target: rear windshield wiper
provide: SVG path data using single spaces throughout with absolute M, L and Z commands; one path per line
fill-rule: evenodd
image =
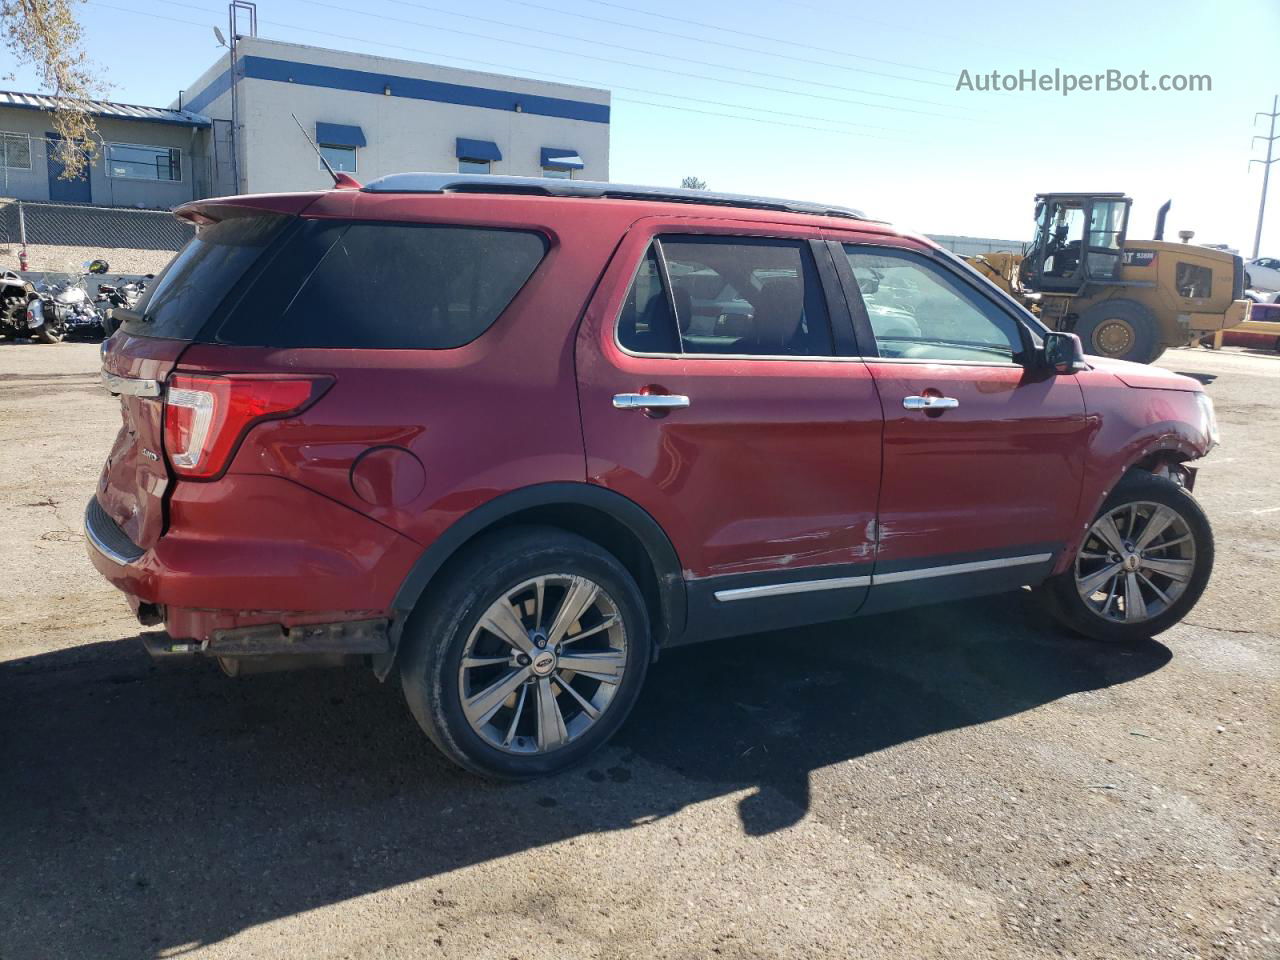
M 142 313 L 123 307 L 118 307 L 113 310 L 113 317 L 120 320 L 121 325 L 129 323 L 150 323 L 154 318 L 149 313 Z

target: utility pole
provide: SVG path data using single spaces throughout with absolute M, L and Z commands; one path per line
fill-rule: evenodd
M 1264 169 L 1260 203 L 1252 257 L 1256 259 L 1260 252 L 1260 243 L 1264 219 L 1270 167 L 1272 163 L 1276 162 L 1280 157 L 1273 158 L 1273 149 L 1275 141 L 1280 138 L 1276 133 L 1276 120 L 1280 113 L 1280 96 L 1273 96 L 1273 107 L 1270 113 L 1259 112 L 1255 114 L 1255 125 L 1258 117 L 1270 117 L 1270 128 L 1268 137 L 1254 136 L 1250 145 L 1260 139 L 1267 141 L 1267 160 L 1250 159 L 1249 164 L 1258 163 L 1262 164 Z

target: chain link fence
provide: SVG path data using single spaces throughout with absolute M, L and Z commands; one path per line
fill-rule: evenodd
M 181 249 L 194 234 L 194 227 L 177 219 L 168 211 L 150 211 L 22 201 L 0 203 L 0 241 L 6 245 L 16 245 L 22 242 L 22 221 L 25 220 L 25 240 L 28 246 L 42 245 L 164 251 L 172 252 Z
M 58 203 L 0 200 L 0 268 L 33 272 L 78 273 L 86 262 L 100 257 L 109 261 L 113 273 L 136 274 L 158 273 L 194 234 L 194 227 L 177 219 L 170 212 L 112 208 Z M 26 264 L 20 261 L 25 227 Z

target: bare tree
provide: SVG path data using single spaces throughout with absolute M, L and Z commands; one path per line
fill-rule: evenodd
M 707 185 L 706 181 L 702 180 L 695 176 L 685 176 L 681 182 L 681 187 L 684 188 L 698 190 L 703 190 L 707 189 Z
M 57 100 L 51 119 L 53 130 L 61 138 L 56 147 L 51 143 L 64 167 L 61 177 L 65 179 L 82 178 L 99 152 L 96 126 L 90 107 L 90 99 L 102 87 L 82 47 L 82 30 L 72 10 L 77 0 L 0 0 L 0 35 L 18 65 L 30 65 L 40 72 L 42 88 L 48 90 Z

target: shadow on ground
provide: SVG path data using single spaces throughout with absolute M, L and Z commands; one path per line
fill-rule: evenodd
M 1163 667 L 1171 653 L 1155 641 L 1122 650 L 1063 637 L 1032 617 L 1024 593 L 668 651 L 653 670 L 639 705 L 618 739 L 595 763 L 550 780 L 516 786 L 486 784 L 452 770 L 419 735 L 394 686 L 381 687 L 366 671 L 323 671 L 226 679 L 209 666 L 153 667 L 134 640 L 99 643 L 0 664 L 0 823 L 4 824 L 0 957 L 153 956 L 184 945 L 216 942 L 253 925 L 588 832 L 623 829 L 743 787 L 760 788 L 739 805 L 747 834 L 764 835 L 797 821 L 808 810 L 810 771 L 940 731 L 993 721 L 1074 693 L 1126 682 Z M 88 899 L 111 909 L 79 910 Z

